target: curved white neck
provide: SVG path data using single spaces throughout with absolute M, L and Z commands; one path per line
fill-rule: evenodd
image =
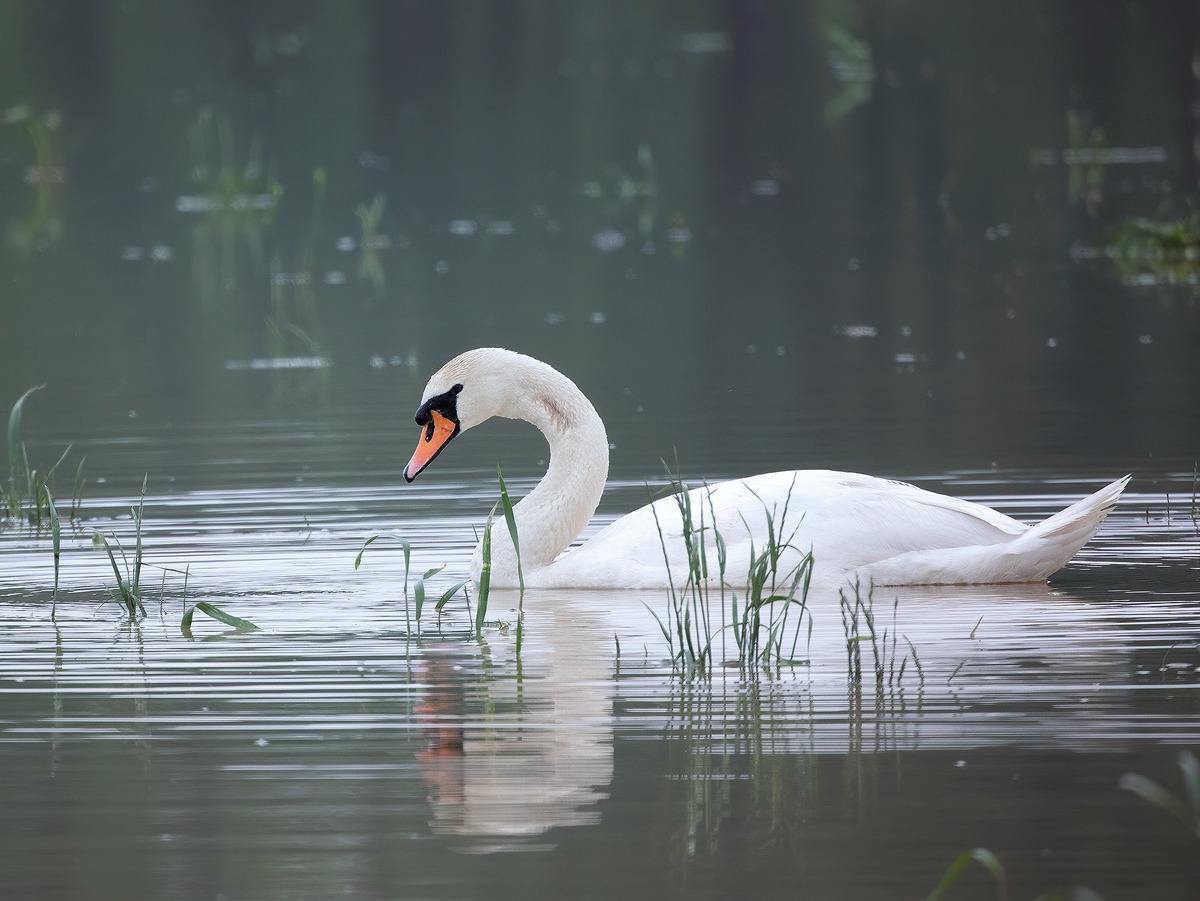
M 529 421 L 547 437 L 551 456 L 546 474 L 532 491 L 514 507 L 522 565 L 526 571 L 550 564 L 582 531 L 597 508 L 607 477 L 609 458 L 608 441 L 602 420 L 586 396 L 569 379 L 543 363 L 522 356 L 518 370 L 512 374 L 513 393 L 496 415 Z M 501 587 L 517 585 L 516 557 L 502 511 L 498 509 L 491 530 L 492 585 Z M 471 575 L 478 580 L 482 562 L 482 542 L 472 559 Z

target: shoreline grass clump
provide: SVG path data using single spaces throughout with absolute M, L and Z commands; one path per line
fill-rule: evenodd
M 723 666 L 737 666 L 745 676 L 757 668 L 778 675 L 783 665 L 808 665 L 808 658 L 796 655 L 802 625 L 807 617 L 810 640 L 813 620 L 806 604 L 813 567 L 813 554 L 794 545 L 795 529 L 786 534 L 785 528 L 791 497 L 791 488 L 781 509 L 763 504 L 768 533 L 761 548 L 751 538 L 749 570 L 736 583 L 730 581 L 728 543 L 717 526 L 711 492 L 701 496 L 698 519 L 693 507 L 693 497 L 676 470 L 667 469 L 679 513 L 687 570 L 681 589 L 677 589 L 666 532 L 656 508 L 652 507 L 669 581 L 666 621 L 651 610 L 667 642 L 675 665 L 680 666 L 687 678 L 709 675 L 714 671 L 718 638 Z M 800 555 L 800 560 L 788 569 L 783 557 L 789 550 Z M 726 636 L 732 637 L 737 659 L 727 659 Z M 794 607 L 800 610 L 790 623 Z M 753 531 L 743 516 L 747 532 Z M 714 617 L 713 600 L 718 608 Z
M 0 505 L 0 520 L 24 521 L 39 532 L 45 524 L 53 528 L 58 522 L 58 512 L 50 499 L 56 473 L 71 451 L 71 445 L 67 447 L 54 465 L 44 472 L 30 465 L 28 451 L 21 437 L 24 403 L 36 392 L 45 387 L 43 383 L 27 389 L 14 404 L 9 415 L 6 436 L 8 471 L 3 487 L 3 496 Z M 76 470 L 69 519 L 77 519 L 82 500 L 83 480 L 82 473 L 83 463 L 82 458 Z

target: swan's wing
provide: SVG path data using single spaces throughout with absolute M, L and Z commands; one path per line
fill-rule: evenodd
M 855 565 L 918 550 L 995 544 L 1009 540 L 1027 530 L 1025 525 L 995 510 L 971 502 L 926 491 L 909 484 L 856 474 L 821 471 L 804 471 L 792 473 L 775 473 L 718 485 L 712 491 L 715 509 L 735 509 L 747 517 L 755 508 L 773 511 L 777 534 L 796 534 L 793 543 L 805 541 L 828 556 L 855 561 Z
M 716 559 L 713 524 L 727 546 L 729 574 L 746 571 L 752 551 L 762 553 L 769 533 L 801 554 L 811 550 L 820 568 L 845 572 L 915 551 L 999 544 L 1025 532 L 1026 526 L 998 512 L 971 502 L 932 493 L 911 485 L 857 474 L 822 471 L 799 471 L 766 474 L 694 489 L 689 494 L 693 529 L 703 525 L 711 567 Z M 601 530 L 581 547 L 568 551 L 553 564 L 557 580 L 607 578 L 614 584 L 648 585 L 664 577 L 664 542 L 673 577 L 687 568 L 678 498 L 668 496 L 624 516 Z

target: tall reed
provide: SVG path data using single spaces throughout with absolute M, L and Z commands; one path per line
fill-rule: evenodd
M 142 515 L 148 475 L 144 480 L 138 506 L 130 507 L 135 529 L 135 545 L 132 562 L 115 534 L 111 543 L 106 535 L 98 531 L 93 533 L 93 544 L 102 547 L 107 553 L 117 582 L 118 598 L 125 607 L 130 618 L 145 616 L 145 610 L 142 599 L 140 583 L 141 573 L 144 563 L 142 533 Z M 124 564 L 124 573 L 118 564 L 113 548 L 115 544 Z
M 745 675 L 755 668 L 778 672 L 783 665 L 806 664 L 808 659 L 796 655 L 801 629 L 806 619 L 810 638 L 813 621 L 806 605 L 813 564 L 812 554 L 793 544 L 797 529 L 786 531 L 791 488 L 781 509 L 761 500 L 767 532 L 761 547 L 755 544 L 751 525 L 742 517 L 750 543 L 747 573 L 730 574 L 728 540 L 717 527 L 712 493 L 706 483 L 693 497 L 676 470 L 667 469 L 680 519 L 680 535 L 687 572 L 672 573 L 672 546 L 656 505 L 651 507 L 668 576 L 668 603 L 665 620 L 652 610 L 672 654 L 672 659 L 687 677 L 712 674 L 718 638 L 723 665 L 737 665 Z M 727 659 L 726 635 L 731 636 L 738 655 L 734 662 Z M 797 563 L 787 564 L 785 554 L 800 555 Z
M 519 538 L 513 506 L 501 471 L 498 466 L 497 471 L 501 494 L 499 502 L 514 549 L 516 560 L 519 590 L 516 641 L 516 653 L 520 655 L 523 639 L 523 600 L 525 588 Z M 477 595 L 477 605 L 475 615 L 475 627 L 477 635 L 481 633 L 486 617 L 491 590 L 492 558 L 492 526 L 496 510 L 495 504 L 489 513 L 481 541 L 481 552 L 482 564 Z
M 51 511 L 50 490 L 53 486 L 56 472 L 71 450 L 70 444 L 50 469 L 43 472 L 30 465 L 28 453 L 21 436 L 23 415 L 25 402 L 36 392 L 44 388 L 44 384 L 28 388 L 11 408 L 7 429 L 6 439 L 8 462 L 8 473 L 3 486 L 0 519 L 22 519 L 39 531 L 45 522 L 53 528 L 58 521 L 58 510 Z M 82 500 L 83 482 L 82 459 L 77 467 L 69 517 L 75 520 Z

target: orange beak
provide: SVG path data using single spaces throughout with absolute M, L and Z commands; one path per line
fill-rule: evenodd
M 423 434 L 413 455 L 404 470 L 405 480 L 411 482 L 431 462 L 460 430 L 460 426 L 435 410 L 429 412 L 430 419 L 423 429 Z

